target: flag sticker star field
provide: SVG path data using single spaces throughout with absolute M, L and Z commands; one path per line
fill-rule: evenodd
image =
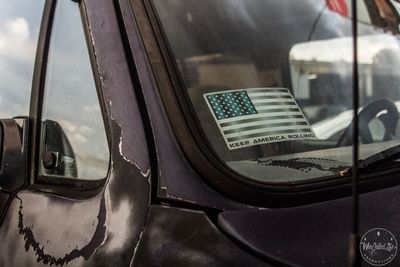
M 230 92 L 226 93 L 216 94 L 207 95 L 207 98 L 210 104 L 215 115 L 218 120 L 235 117 L 247 115 L 258 114 L 250 99 L 246 91 L 236 91 L 234 92 Z
M 203 95 L 212 114 L 227 145 L 230 150 L 251 146 L 269 143 L 295 140 L 316 139 L 316 136 L 295 100 L 288 89 L 284 88 L 252 88 L 209 93 Z

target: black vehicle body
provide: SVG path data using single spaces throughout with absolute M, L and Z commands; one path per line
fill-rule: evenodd
M 275 190 L 272 185 L 253 190 L 250 185 L 233 178 L 231 183 L 224 177 L 229 176 L 213 153 L 200 142 L 202 132 L 192 122 L 184 123 L 191 114 L 190 108 L 181 104 L 179 95 L 176 91 L 181 82 L 173 72 L 174 64 L 168 59 L 169 49 L 163 40 L 164 34 L 157 26 L 157 17 L 153 12 L 152 0 L 83 0 L 79 2 L 95 77 L 109 145 L 110 163 L 107 177 L 97 181 L 85 181 L 60 178 L 54 179 L 39 174 L 39 164 L 45 164 L 39 154 L 41 133 L 41 109 L 50 35 L 56 2 L 69 0 L 46 0 L 36 56 L 29 118 L 1 119 L 0 223 L 0 266 L 345 266 L 348 262 L 348 245 L 352 222 L 351 178 L 343 177 L 332 182 L 322 182 L 326 187 L 300 184 L 292 187 L 289 183 Z M 367 174 L 360 184 L 359 208 L 360 234 L 374 228 L 389 229 L 396 237 L 400 237 L 399 165 L 389 169 L 380 170 L 379 175 Z M 297 13 L 314 5 L 296 5 L 295 1 L 277 1 L 273 8 L 282 9 L 290 5 L 296 7 L 287 11 Z M 387 266 L 399 266 L 400 260 L 398 256 Z M 274 55 L 274 47 L 265 51 Z M 274 45 L 282 48 L 279 39 Z M 233 189 L 224 191 L 222 187 Z M 63 139 L 61 132 L 58 140 Z

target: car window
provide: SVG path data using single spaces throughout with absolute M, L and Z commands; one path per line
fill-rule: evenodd
M 0 118 L 9 118 L 17 116 L 27 116 L 29 112 L 30 97 L 32 77 L 39 30 L 44 1 L 40 0 L 38 1 L 16 0 L 14 1 L 0 0 L 1 9 L 0 10 L 0 108 Z
M 44 97 L 42 113 L 42 126 L 41 149 L 42 164 L 40 164 L 40 174 L 50 176 L 60 176 L 68 178 L 76 178 L 88 180 L 99 179 L 106 177 L 109 163 L 109 150 L 105 128 L 96 88 L 95 80 L 92 71 L 89 53 L 81 18 L 79 4 L 72 1 L 58 1 L 55 12 L 50 42 L 44 92 Z
M 351 1 L 309 0 L 294 1 L 210 0 L 153 0 L 157 15 L 167 39 L 184 85 L 184 93 L 191 104 L 204 133 L 216 154 L 232 169 L 248 178 L 264 182 L 283 182 L 304 181 L 336 175 L 352 164 L 351 138 L 353 66 Z M 399 73 L 399 17 L 393 1 L 368 1 L 372 4 L 359 0 L 358 7 L 360 90 L 360 125 L 361 159 L 394 144 L 400 135 L 396 128 L 398 117 L 397 106 L 400 100 Z
M 380 1 L 376 0 L 374 1 L 377 12 L 370 12 L 373 16 L 372 23 L 379 22 L 378 28 L 370 32 L 359 32 L 358 40 L 359 44 L 359 54 L 358 67 L 360 75 L 359 79 L 361 83 L 360 94 L 360 102 L 363 107 L 359 113 L 362 121 L 367 117 L 375 117 L 369 121 L 368 126 L 360 125 L 360 139 L 366 143 L 378 143 L 384 141 L 394 140 L 398 143 L 400 136 L 400 125 L 399 121 L 400 101 L 400 30 L 399 26 L 400 20 L 399 5 L 399 1 Z M 376 153 L 383 149 L 377 144 L 374 149 Z M 360 146 L 361 154 L 366 150 L 365 146 Z

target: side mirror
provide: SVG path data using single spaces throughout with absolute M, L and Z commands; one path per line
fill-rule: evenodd
M 26 182 L 26 167 L 27 161 L 26 154 L 28 130 L 28 118 L 15 118 L 13 119 L 4 119 L 0 120 L 0 185 L 1 191 L 8 193 L 14 192 L 24 185 Z
M 51 120 L 45 120 L 42 124 L 42 157 L 42 169 L 41 173 L 47 175 L 69 177 L 77 177 L 77 166 L 76 161 L 75 154 L 66 134 L 58 122 Z

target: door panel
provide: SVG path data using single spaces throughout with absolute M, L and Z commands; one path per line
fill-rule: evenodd
M 10 207 L 5 221 L 0 230 L 0 235 L 1 239 L 6 241 L 9 245 L 4 247 L 1 252 L 2 256 L 0 262 L 0 266 L 36 266 L 36 261 L 43 265 L 47 264 L 64 265 L 70 262 L 80 265 L 92 255 L 97 247 L 102 243 L 105 238 L 105 206 L 104 201 L 99 200 L 101 196 L 93 198 L 89 201 L 75 201 L 63 199 L 55 196 L 47 195 L 36 192 L 23 191 L 18 194 Z
M 0 250 L 0 266 L 45 266 L 49 265 L 62 266 L 69 264 L 68 266 L 128 266 L 131 261 L 141 236 L 148 211 L 150 199 L 150 171 L 148 149 L 142 121 L 124 52 L 113 4 L 108 0 L 80 2 L 81 18 L 86 30 L 86 38 L 99 97 L 100 107 L 104 118 L 110 153 L 110 162 L 107 177 L 103 180 L 94 181 L 96 185 L 88 190 L 85 181 L 70 177 L 66 178 L 56 176 L 46 179 L 35 172 L 35 182 L 17 194 L 13 200 L 0 227 L 0 241 L 8 245 Z M 40 154 L 36 153 L 35 171 L 41 163 Z M 35 136 L 40 136 L 39 131 Z M 90 139 L 93 143 L 96 139 Z

